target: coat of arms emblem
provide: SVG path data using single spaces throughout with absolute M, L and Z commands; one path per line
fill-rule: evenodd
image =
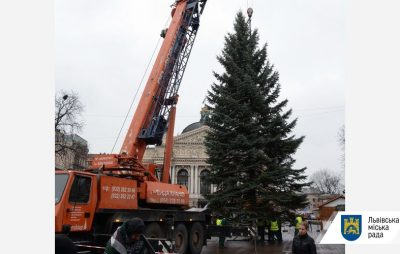
M 345 239 L 349 241 L 353 241 L 359 238 L 361 234 L 362 230 L 362 216 L 360 215 L 341 215 L 341 231 L 342 235 Z

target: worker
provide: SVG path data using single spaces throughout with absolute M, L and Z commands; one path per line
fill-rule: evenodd
M 154 252 L 149 244 L 142 234 L 143 234 L 145 227 L 144 222 L 139 218 L 134 218 L 130 220 L 123 223 L 114 233 L 108 242 L 105 249 L 104 254 L 149 254 Z
M 308 224 L 307 222 L 302 222 L 299 228 L 298 235 L 295 236 L 293 240 L 292 247 L 292 253 L 295 254 L 317 254 L 316 250 L 316 246 L 313 238 L 312 238 L 307 234 Z
M 257 226 L 258 236 L 260 236 L 260 241 L 262 244 L 265 240 L 265 232 L 266 220 L 264 219 L 258 218 L 256 221 Z
M 269 224 L 270 224 L 269 231 L 269 238 L 270 242 L 273 242 L 276 236 L 278 243 L 281 243 L 282 241 L 282 239 L 281 224 L 276 217 L 273 217 Z
M 221 227 L 219 233 L 220 233 L 219 240 L 219 248 L 224 248 L 225 236 L 225 231 L 223 227 L 224 226 L 226 225 L 226 219 L 219 215 L 216 221 L 216 225 L 219 227 Z
M 295 236 L 298 234 L 301 223 L 302 225 L 303 220 L 301 216 L 302 215 L 297 215 L 295 219 Z
M 77 249 L 75 245 L 72 241 L 71 239 L 64 235 L 56 235 L 55 238 L 55 254 L 77 254 Z

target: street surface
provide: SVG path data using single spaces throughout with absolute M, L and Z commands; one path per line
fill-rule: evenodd
M 218 238 L 213 238 L 207 242 L 207 246 L 204 246 L 203 249 L 202 254 L 257 254 L 256 253 L 260 254 L 264 253 L 271 254 L 286 253 L 288 254 L 293 252 L 291 251 L 292 245 L 292 241 L 294 233 L 293 228 L 287 232 L 282 232 L 283 237 L 283 241 L 281 244 L 275 243 L 271 244 L 266 241 L 264 244 L 258 242 L 255 249 L 254 240 L 252 241 L 245 240 L 245 238 L 236 238 L 236 240 L 233 238 L 228 238 L 225 242 L 225 248 L 221 249 L 218 246 Z M 345 245 L 323 245 L 317 244 L 317 254 L 345 254 Z M 309 235 L 314 238 L 315 241 L 318 237 L 319 233 L 315 232 L 309 232 Z

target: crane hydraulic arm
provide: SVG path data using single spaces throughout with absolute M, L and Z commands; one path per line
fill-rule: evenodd
M 96 155 L 89 161 L 90 169 L 107 169 L 111 170 L 128 169 L 140 175 L 145 170 L 141 162 L 147 145 L 155 144 L 160 146 L 164 134 L 169 126 L 174 126 L 170 122 L 175 120 L 169 116 L 174 115 L 175 106 L 177 102 L 178 92 L 182 79 L 196 36 L 200 23 L 200 19 L 207 1 L 208 0 L 177 0 L 174 4 L 171 14 L 172 19 L 168 28 L 162 31 L 161 35 L 164 39 L 137 107 L 119 154 L 108 154 Z

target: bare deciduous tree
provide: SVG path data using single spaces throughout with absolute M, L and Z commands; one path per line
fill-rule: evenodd
M 55 142 L 55 153 L 59 155 L 65 154 L 67 149 L 74 150 L 75 144 L 71 144 L 70 140 L 66 140 L 66 136 L 74 134 L 80 131 L 83 125 L 83 123 L 80 118 L 83 110 L 83 106 L 79 99 L 79 96 L 74 92 L 59 91 L 55 97 L 55 135 L 56 133 Z
M 343 191 L 344 187 L 342 182 L 342 178 L 340 174 L 327 169 L 322 169 L 317 171 L 311 175 L 310 180 L 314 183 L 312 184 L 320 193 L 329 194 L 341 194 Z
M 345 127 L 344 125 L 339 129 L 338 136 L 338 141 L 342 151 L 343 151 L 342 156 L 342 163 L 343 169 L 345 166 Z

